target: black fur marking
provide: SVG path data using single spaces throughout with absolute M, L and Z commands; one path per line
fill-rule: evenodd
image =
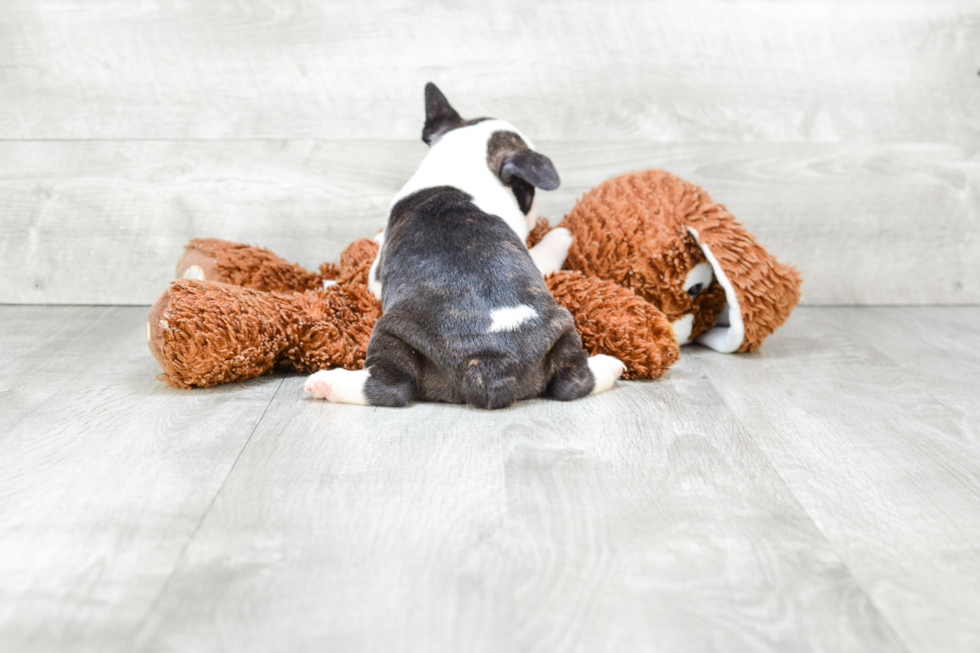
M 431 81 L 425 88 L 425 99 L 426 119 L 422 134 L 422 140 L 428 144 L 430 144 L 445 132 L 459 126 L 463 121 L 459 114 L 453 109 L 444 95 Z
M 484 121 L 489 118 L 478 118 L 464 121 L 450 104 L 445 96 L 433 83 L 428 82 L 425 88 L 426 121 L 422 133 L 422 139 L 426 144 L 431 145 L 438 141 L 447 132 Z
M 560 181 L 557 171 L 549 158 L 531 149 L 515 132 L 499 131 L 492 134 L 487 147 L 487 163 L 491 170 L 500 178 L 503 183 L 511 188 L 523 213 L 527 214 L 530 210 L 535 195 L 535 187 L 550 191 L 559 187 Z
M 555 302 L 524 245 L 502 218 L 479 211 L 468 194 L 456 188 L 445 186 L 420 190 L 400 200 L 391 210 L 377 274 L 383 286 L 383 314 L 373 329 L 365 363 L 371 375 L 363 390 L 370 405 L 404 405 L 414 399 L 469 404 L 485 408 L 502 408 L 522 399 L 546 394 L 562 400 L 578 399 L 592 391 L 595 382 L 571 314 Z M 531 306 L 538 315 L 511 330 L 489 333 L 494 309 L 522 305 Z

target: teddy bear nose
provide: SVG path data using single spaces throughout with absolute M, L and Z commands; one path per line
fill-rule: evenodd
M 702 292 L 704 284 L 700 283 L 696 283 L 687 290 L 687 292 L 692 299 L 698 295 Z

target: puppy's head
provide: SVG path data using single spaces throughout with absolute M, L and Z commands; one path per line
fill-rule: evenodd
M 559 187 L 560 177 L 550 159 L 536 151 L 532 143 L 516 128 L 505 121 L 489 118 L 463 119 L 434 84 L 428 83 L 425 88 L 426 121 L 422 131 L 422 140 L 430 146 L 430 152 L 413 181 L 406 188 L 414 191 L 427 185 L 452 185 L 472 195 L 476 204 L 483 210 L 501 217 L 515 228 L 523 240 L 536 220 L 536 189 L 553 190 Z M 523 222 L 523 228 L 517 229 L 517 221 Z M 406 195 L 405 189 L 398 197 Z

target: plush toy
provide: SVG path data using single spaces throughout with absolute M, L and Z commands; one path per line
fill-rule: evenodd
M 151 307 L 147 325 L 148 346 L 165 373 L 162 378 L 177 388 L 203 387 L 249 378 L 281 368 L 307 373 L 333 367 L 362 368 L 372 327 L 381 313 L 380 304 L 367 287 L 368 270 L 379 249 L 376 242 L 366 239 L 355 240 L 342 253 L 339 264 L 324 263 L 316 273 L 292 264 L 265 249 L 213 239 L 192 240 L 178 264 L 178 277 Z M 656 307 L 618 284 L 572 271 L 563 271 L 547 276 L 547 285 L 560 304 L 571 311 L 584 346 L 591 354 L 604 353 L 622 360 L 627 366 L 624 378 L 659 378 L 678 357 L 678 345 L 669 322 Z
M 723 353 L 752 351 L 786 319 L 800 298 L 801 277 L 795 267 L 777 262 L 723 206 L 714 202 L 704 190 L 661 169 L 630 173 L 605 181 L 586 193 L 558 226 L 568 228 L 574 237 L 564 268 L 603 279 L 631 289 L 665 313 L 682 344 L 694 340 Z M 550 227 L 541 220 L 529 237 L 529 243 L 535 243 Z
M 608 354 L 626 363 L 624 378 L 658 378 L 678 357 L 677 343 L 695 340 L 721 352 L 751 351 L 786 320 L 799 298 L 800 277 L 794 267 L 777 262 L 722 206 L 713 202 L 705 191 L 665 171 L 634 172 L 603 182 L 581 198 L 559 226 L 569 228 L 574 238 L 563 270 L 545 279 L 559 303 L 570 311 L 589 354 Z M 256 376 L 280 367 L 306 373 L 331 367 L 361 368 L 373 323 L 380 315 L 380 305 L 367 288 L 367 271 L 379 248 L 373 240 L 359 239 L 345 249 L 338 264 L 326 263 L 313 273 L 260 248 L 212 239 L 192 240 L 178 264 L 178 277 L 152 307 L 147 327 L 149 346 L 170 384 L 179 387 L 207 386 Z M 527 238 L 533 246 L 551 229 L 543 218 Z

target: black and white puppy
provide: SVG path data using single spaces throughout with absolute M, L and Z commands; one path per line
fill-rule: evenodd
M 464 403 L 485 408 L 502 408 L 524 398 L 546 395 L 561 400 L 572 400 L 609 389 L 625 368 L 619 360 L 605 355 L 587 357 L 570 313 L 556 303 L 543 280 L 543 274 L 561 268 L 572 239 L 567 230 L 556 229 L 530 252 L 524 244 L 536 217 L 535 187 L 551 191 L 559 186 L 559 177 L 550 159 L 535 151 L 532 144 L 513 125 L 494 119 L 463 120 L 431 82 L 425 89 L 426 119 L 422 137 L 431 149 L 416 173 L 392 201 L 386 230 L 379 236 L 382 246 L 370 272 L 370 287 L 382 302 L 383 315 L 374 326 L 363 371 L 325 370 L 311 375 L 303 388 L 313 396 L 335 402 L 401 407 L 418 400 Z

